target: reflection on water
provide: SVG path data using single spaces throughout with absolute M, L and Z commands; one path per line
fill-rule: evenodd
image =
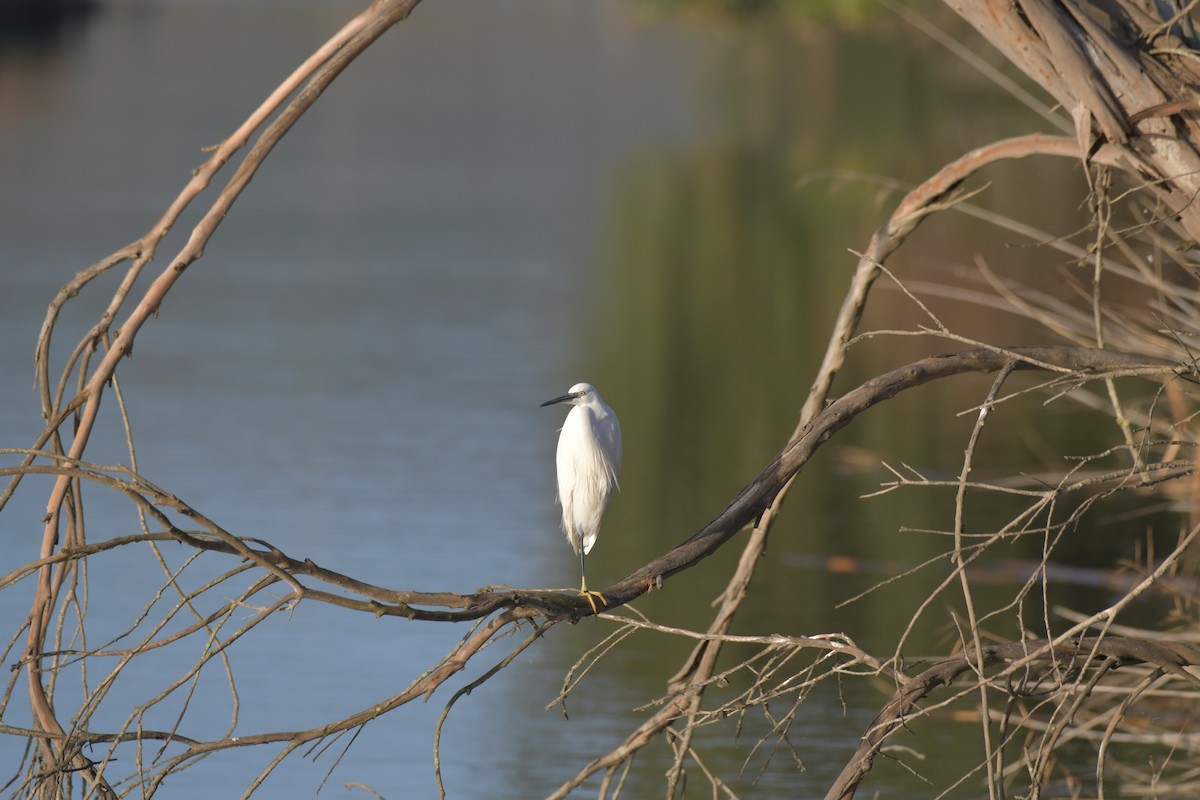
M 494 6 L 432 0 L 352 68 L 278 150 L 146 332 L 122 375 L 145 473 L 228 527 L 360 578 L 398 588 L 465 590 L 487 584 L 573 586 L 576 567 L 552 507 L 555 429 L 561 420 L 536 405 L 580 379 L 594 382 L 620 414 L 627 442 L 622 486 L 590 563 L 596 585 L 615 580 L 687 536 L 719 511 L 791 433 L 854 259 L 895 198 L 849 170 L 917 181 L 946 159 L 999 136 L 1042 126 L 1033 116 L 913 34 L 800 34 L 766 22 L 728 30 L 687 19 L 646 19 L 625 5 L 532 1 Z M 27 446 L 37 425 L 29 357 L 42 311 L 60 282 L 150 225 L 201 155 L 348 12 L 312 2 L 262 8 L 210 0 L 114 5 L 77 38 L 46 54 L 0 53 L 5 154 L 0 161 L 2 362 L 0 445 Z M 807 556 L 868 555 L 913 565 L 946 548 L 936 537 L 897 533 L 898 526 L 946 527 L 944 502 L 915 493 L 851 503 L 880 480 L 877 457 L 856 472 L 851 445 L 918 457 L 930 468 L 955 469 L 969 421 L 952 416 L 975 401 L 950 391 L 897 401 L 904 418 L 866 416 L 808 468 L 793 491 L 740 624 L 745 631 L 842 632 L 886 654 L 916 600 L 945 574 L 940 568 L 839 609 L 833 605 L 871 586 L 877 575 L 839 576 L 803 565 Z M 452 797 L 540 796 L 627 734 L 690 647 L 655 634 L 638 634 L 590 676 L 570 702 L 571 720 L 543 711 L 573 661 L 611 627 L 592 621 L 554 634 L 455 709 L 443 736 L 444 771 Z M 277 620 L 233 653 L 244 705 L 238 730 L 312 723 L 351 712 L 408 684 L 463 633 L 308 606 Z M 432 794 L 431 739 L 439 698 L 368 725 L 330 782 L 360 781 L 390 796 Z M 791 738 L 806 771 L 769 770 L 760 781 L 806 797 L 822 790 L 874 711 L 818 692 L 805 707 Z M 904 276 L 936 274 L 982 250 L 996 267 L 1034 275 L 1055 260 L 1042 251 L 1004 249 L 1005 237 L 967 220 L 931 222 L 894 266 Z M 637 605 L 666 625 L 704 625 L 737 543 Z M 1068 166 L 1037 164 L 1047 190 L 1029 198 L 1000 176 L 987 198 L 1003 211 L 1021 208 L 1059 230 L 1070 227 L 1074 210 L 1061 198 L 1079 179 Z M 112 559 L 93 566 L 93 602 L 122 620 L 156 579 L 155 566 Z M 210 796 L 214 785 L 240 786 L 270 758 L 247 752 L 204 763 L 170 783 L 171 796 Z M 730 725 L 702 735 L 713 768 L 744 788 L 763 764 L 758 752 L 737 779 L 763 719 L 753 718 L 732 748 Z M 31 559 L 44 484 L 29 482 L 0 523 L 8 563 Z M 926 351 L 928 344 L 896 339 L 851 361 L 841 387 Z M 270 796 L 304 796 L 315 789 L 332 760 L 298 761 L 267 784 Z M 897 291 L 879 293 L 866 325 L 910 328 L 919 316 Z M 118 502 L 97 494 L 90 507 L 96 536 L 133 531 L 137 520 Z M 639 758 L 629 779 L 634 795 L 653 791 L 671 755 L 661 746 Z M 61 357 L 105 297 L 86 293 L 55 342 Z M 126 461 L 115 417 L 89 451 L 92 461 Z M 1018 340 L 1027 334 L 1001 318 L 971 319 L 977 336 Z M 197 735 L 215 735 L 228 720 L 228 703 L 214 699 L 207 719 L 194 710 Z M 0 595 L 5 620 L 23 615 L 26 595 Z M 947 630 L 920 630 L 914 648 L 942 646 Z M 113 702 L 134 697 L 143 673 L 114 689 Z M 963 748 L 950 730 L 933 730 L 944 748 Z M 0 761 L 13 762 L 14 742 L 0 740 Z

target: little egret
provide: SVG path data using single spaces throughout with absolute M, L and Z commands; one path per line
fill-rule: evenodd
M 542 407 L 565 402 L 573 405 L 560 432 L 556 456 L 558 499 L 562 507 L 562 525 L 565 535 L 580 559 L 581 571 L 580 595 L 587 599 L 596 614 L 595 596 L 606 606 L 608 601 L 600 593 L 587 590 L 584 560 L 596 541 L 602 518 L 617 486 L 622 454 L 621 431 L 616 415 L 589 383 L 577 383 L 565 394 L 543 403 Z

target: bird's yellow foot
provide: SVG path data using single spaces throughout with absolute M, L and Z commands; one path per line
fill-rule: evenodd
M 587 600 L 592 609 L 594 615 L 598 613 L 597 607 L 593 597 L 598 598 L 604 606 L 608 605 L 606 598 L 600 592 L 588 590 L 584 587 L 579 590 L 579 595 Z

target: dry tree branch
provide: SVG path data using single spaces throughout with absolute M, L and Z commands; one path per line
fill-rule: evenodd
M 971 636 L 972 649 L 977 653 L 982 651 L 982 641 L 979 622 L 969 580 L 966 574 L 963 553 L 963 544 L 966 486 L 968 476 L 971 472 L 977 444 L 984 425 L 1006 380 L 1012 373 L 1015 363 L 1010 363 L 1000 370 L 978 413 L 977 421 L 972 429 L 965 453 L 955 496 L 954 537 L 954 548 L 951 556 L 959 581 L 968 618 L 968 630 Z M 982 729 L 985 752 L 992 752 L 990 725 L 986 722 L 988 703 L 986 687 L 980 686 L 980 700 L 985 719 Z M 993 768 L 993 762 L 989 757 L 987 763 L 989 797 L 996 798 L 998 780 Z M 978 665 L 978 672 L 982 678 L 982 665 Z
M 54 437 L 57 449 L 58 429 L 71 413 L 80 412 L 66 460 L 75 463 L 82 457 L 94 425 L 105 386 L 112 380 L 119 361 L 130 353 L 136 335 L 189 264 L 200 258 L 209 239 L 271 150 L 344 68 L 387 29 L 407 16 L 419 0 L 381 0 L 363 12 L 293 73 L 209 159 L 171 206 L 157 226 L 139 240 L 78 275 L 52 303 L 39 338 L 37 366 L 47 427 L 38 439 L 35 450 Z M 50 334 L 63 304 L 91 280 L 113 266 L 131 258 L 135 260 L 104 315 L 70 359 L 59 389 L 59 397 L 77 360 L 103 341 L 107 349 L 99 364 L 84 378 L 91 362 L 84 356 L 79 377 L 82 389 L 64 410 L 56 410 L 61 402 L 50 398 L 48 372 Z M 60 759 L 69 755 L 57 749 L 56 735 L 63 733 L 42 677 L 42 661 L 51 613 L 57 601 L 65 572 L 53 577 L 49 566 L 41 566 L 29 617 L 25 660 L 31 706 L 37 726 L 50 735 L 39 740 L 42 757 L 50 769 L 74 769 L 104 797 L 115 794 L 85 757 L 73 755 L 60 767 Z M 193 230 L 185 246 L 150 286 L 109 343 L 106 332 L 139 272 L 152 256 L 156 245 L 195 196 L 204 189 L 213 176 L 302 82 L 304 86 L 265 129 L 221 193 Z M 50 557 L 59 541 L 60 517 L 72 483 L 65 474 L 57 479 L 48 499 L 40 556 L 43 560 Z M 0 501 L 0 508 L 7 502 L 21 477 L 15 474 Z M 79 516 L 69 516 L 68 523 L 80 523 Z M 78 495 L 67 511 L 79 506 Z
M 1098 147 L 1112 147 L 1122 170 L 1156 179 L 1152 186 L 1193 241 L 1200 241 L 1200 207 L 1194 202 L 1200 190 L 1200 155 L 1197 151 L 1197 125 L 1188 117 L 1194 92 L 1181 69 L 1172 70 L 1152 51 L 1126 45 L 1110 30 L 1131 28 L 1133 3 L 1080 4 L 1074 0 L 943 0 L 952 9 L 974 27 L 1011 62 L 1075 116 L 1078 144 L 1076 155 L 1084 162 L 1095 160 L 1093 151 Z M 1163 39 L 1157 43 L 1159 53 L 1191 50 L 1168 25 L 1149 36 Z
M 896 694 L 868 730 L 857 752 L 847 764 L 827 795 L 827 800 L 851 798 L 889 735 L 917 716 L 926 716 L 977 689 L 982 684 L 996 689 L 999 679 L 1009 680 L 1019 671 L 1044 662 L 1054 683 L 1066 685 L 1068 674 L 1082 674 L 1086 666 L 1097 665 L 1105 670 L 1128 662 L 1153 664 L 1173 676 L 1199 687 L 1200 679 L 1181 667 L 1195 664 L 1200 654 L 1200 647 L 1182 641 L 1157 641 L 1109 636 L 1109 626 L 1118 613 L 1160 580 L 1179 560 L 1193 541 L 1200 539 L 1200 527 L 1195 527 L 1153 571 L 1112 605 L 1079 621 L 1049 641 L 1028 639 L 1000 646 L 998 651 L 986 646 L 982 651 L 970 651 L 940 662 L 914 678 L 902 683 Z M 954 678 L 972 668 L 980 677 L 974 685 L 934 705 L 917 708 L 916 703 L 937 686 L 949 684 Z M 1082 701 L 1076 693 L 1071 709 L 1059 715 L 1062 721 L 1048 728 L 1049 738 L 1039 750 L 1038 763 L 1049 757 Z M 997 652 L 1006 665 L 1000 672 L 985 678 L 981 670 L 997 662 L 991 656 Z M 1046 767 L 1036 764 L 1030 769 L 1036 788 L 1046 778 Z M 1080 690 L 1087 696 L 1104 675 L 1094 675 Z M 1065 668 L 1057 656 L 1072 653 L 1077 660 Z M 938 670 L 953 662 L 958 662 L 945 676 Z M 1098 627 L 1098 636 L 1084 637 L 1085 633 Z
M 997 678 L 1023 667 L 1041 665 L 1066 672 L 1080 672 L 1105 665 L 1122 666 L 1147 663 L 1194 685 L 1198 680 L 1184 670 L 1183 666 L 1200 666 L 1200 648 L 1179 643 L 1165 643 L 1109 636 L 1072 639 L 1064 641 L 1029 640 L 985 646 L 982 651 L 968 650 L 935 663 L 905 682 L 870 725 L 857 751 L 826 794 L 826 800 L 848 800 L 852 798 L 886 738 L 905 723 L 918 708 L 919 703 L 941 687 L 947 687 L 961 675 L 1000 665 L 1006 665 L 1000 675 L 982 679 L 979 684 L 997 687 Z
M 453 706 L 461 697 L 470 693 L 510 664 L 526 649 L 541 637 L 555 623 L 552 619 L 540 623 L 536 623 L 533 632 L 499 662 L 478 678 L 458 690 L 447 702 L 437 722 L 434 733 L 434 763 L 435 775 L 440 797 L 445 800 L 446 794 L 441 771 L 440 741 L 442 728 Z

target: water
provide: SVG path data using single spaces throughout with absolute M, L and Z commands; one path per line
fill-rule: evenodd
M 655 18 L 623 3 L 429 1 L 352 66 L 279 147 L 138 340 L 119 377 L 134 428 L 139 470 L 233 532 L 265 538 L 292 555 L 388 588 L 467 592 L 481 585 L 570 586 L 578 579 L 552 503 L 554 435 L 564 410 L 537 407 L 579 380 L 593 381 L 621 416 L 627 444 L 622 489 L 589 564 L 594 586 L 610 583 L 687 536 L 715 514 L 790 433 L 854 260 L 845 249 L 862 246 L 891 206 L 875 185 L 844 181 L 830 170 L 860 170 L 914 181 L 967 148 L 1035 125 L 1030 116 L 926 42 L 877 34 L 803 37 L 770 24 L 728 28 L 693 19 Z M 146 230 L 204 155 L 285 74 L 353 11 L 348 4 L 114 1 L 85 25 L 42 45 L 0 51 L 0 276 L 1 445 L 28 446 L 38 427 L 31 352 L 46 303 L 69 276 Z M 544 710 L 571 664 L 612 625 L 594 621 L 557 628 L 504 673 L 456 704 L 442 736 L 443 772 L 452 798 L 543 796 L 630 732 L 690 646 L 641 633 L 593 672 L 570 701 L 570 720 Z M 368 617 L 309 602 L 268 622 L 232 650 L 242 733 L 322 724 L 394 695 L 454 645 L 465 629 Z M 933 510 L 913 500 L 850 504 L 874 479 L 849 475 L 825 455 L 798 482 L 741 625 L 745 631 L 846 632 L 885 650 L 911 607 L 886 594 L 837 612 L 830 604 L 869 585 L 798 565 L 787 553 L 877 553 L 894 547 L 899 507 L 914 526 Z M 370 722 L 334 770 L 324 796 L 363 796 L 352 781 L 393 797 L 433 796 L 432 729 L 450 694 L 504 655 L 495 647 L 431 699 Z M 873 714 L 869 701 L 844 711 L 839 696 L 817 693 L 793 733 L 806 770 L 771 769 L 761 783 L 805 796 L 822 792 Z M 163 577 L 150 556 L 118 552 L 95 561 L 90 575 L 94 641 L 129 624 Z M 663 624 L 701 625 L 736 553 L 730 548 L 637 605 Z M 945 419 L 965 403 L 942 396 L 911 410 L 906 431 L 870 418 L 847 441 L 933 452 L 944 436 L 949 466 L 962 437 L 946 436 Z M 172 798 L 236 794 L 277 752 L 263 747 L 213 757 L 167 781 Z M 902 264 L 948 264 L 975 246 L 1032 271 L 1045 254 L 995 251 L 999 235 L 965 224 L 934 223 Z M 7 570 L 36 556 L 46 481 L 29 480 L 0 519 L 0 551 Z M 189 663 L 164 656 L 116 685 L 94 726 L 121 725 L 128 707 Z M 205 673 L 184 727 L 196 738 L 222 735 L 234 705 L 220 672 Z M 264 797 L 311 796 L 331 767 L 345 739 L 313 761 L 294 756 L 267 781 Z M 55 339 L 56 368 L 106 300 L 115 276 L 75 300 Z M 90 537 L 135 533 L 138 520 L 120 499 L 89 490 Z M 97 463 L 129 463 L 111 395 L 87 457 Z M 727 726 L 706 740 L 715 767 L 735 782 L 752 739 L 730 747 Z M 671 755 L 660 744 L 639 759 L 630 778 L 635 793 L 656 787 Z M 31 589 L 24 584 L 0 594 L 2 619 L 23 618 Z M 893 327 L 913 311 L 891 294 L 868 322 Z M 853 366 L 845 381 L 902 362 L 905 342 L 872 363 Z M 151 275 L 181 246 L 195 209 L 163 243 Z M 916 563 L 945 545 L 909 537 L 899 557 Z M 1071 220 L 1073 212 L 1049 192 L 1034 201 L 1050 220 Z M 993 194 L 1001 207 L 1030 203 L 1001 178 Z M 1070 167 L 1039 166 L 1050 183 L 1072 190 Z M 148 715 L 147 727 L 170 727 L 179 703 Z M 16 741 L 0 740 L 0 763 L 16 764 Z M 184 574 L 195 587 L 216 568 L 199 564 Z M 178 566 L 185 553 L 168 543 L 163 556 Z M 738 784 L 744 788 L 762 762 L 757 754 Z M 243 577 L 220 592 L 222 602 L 248 583 Z M 244 607 L 228 623 L 230 631 L 255 612 Z M 28 722 L 14 701 L 5 721 Z M 965 748 L 944 731 L 942 746 Z

